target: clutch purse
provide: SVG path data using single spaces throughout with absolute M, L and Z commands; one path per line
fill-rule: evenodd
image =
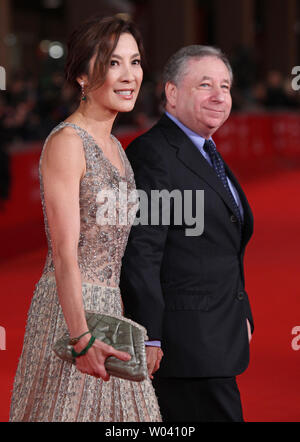
M 109 375 L 133 381 L 141 381 L 147 378 L 148 374 L 147 367 L 145 345 L 145 339 L 147 339 L 146 329 L 139 324 L 125 317 L 120 317 L 99 313 L 85 311 L 87 323 L 89 330 L 94 337 L 115 348 L 115 349 L 129 353 L 132 358 L 128 361 L 122 361 L 113 356 L 108 357 L 105 362 L 105 367 Z M 75 365 L 76 361 L 72 354 L 72 346 L 69 345 L 70 337 L 67 332 L 55 342 L 53 350 L 58 357 Z

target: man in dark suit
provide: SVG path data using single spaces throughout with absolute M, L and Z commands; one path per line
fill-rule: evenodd
M 227 58 L 216 48 L 194 45 L 182 49 L 172 56 L 164 69 L 165 100 L 165 113 L 154 127 L 131 143 L 126 152 L 134 171 L 137 187 L 148 196 L 148 205 L 141 204 L 140 211 L 148 212 L 148 221 L 133 226 L 123 260 L 121 279 L 121 289 L 126 315 L 144 325 L 148 331 L 147 359 L 150 376 L 157 370 L 153 381 L 164 421 L 244 421 L 236 376 L 245 370 L 249 362 L 249 346 L 253 323 L 248 297 L 245 289 L 243 261 L 245 249 L 253 230 L 253 217 L 245 195 L 237 180 L 218 152 L 211 136 L 227 119 L 231 110 L 232 71 Z M 162 213 L 155 217 L 158 222 L 153 223 L 153 210 L 158 211 L 153 202 L 153 191 L 159 191 L 170 198 L 161 198 L 159 211 L 168 199 L 170 222 L 165 224 Z M 174 190 L 180 191 L 184 219 L 180 225 L 175 219 L 178 215 L 178 201 L 169 197 Z M 202 205 L 204 210 L 204 226 L 200 229 L 199 222 Z M 192 219 L 195 223 L 195 233 L 188 222 Z

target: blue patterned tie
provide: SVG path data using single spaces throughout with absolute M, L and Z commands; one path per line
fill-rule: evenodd
M 227 179 L 223 160 L 218 153 L 214 144 L 211 140 L 206 140 L 203 147 L 205 151 L 209 154 L 213 167 L 217 175 L 222 182 L 224 186 L 228 193 L 230 199 L 234 208 L 234 213 L 239 221 L 241 227 L 242 225 L 242 220 L 239 208 L 237 204 L 229 187 Z

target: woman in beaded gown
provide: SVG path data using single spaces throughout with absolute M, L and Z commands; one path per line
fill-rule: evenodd
M 42 276 L 37 284 L 28 314 L 23 347 L 15 378 L 10 411 L 10 421 L 53 422 L 103 422 L 161 421 L 161 416 L 150 377 L 140 383 L 108 376 L 104 364 L 106 357 L 112 355 L 124 360 L 129 359 L 129 354 L 117 351 L 97 339 L 84 356 L 76 357 L 76 366 L 59 359 L 52 350 L 54 342 L 68 330 L 71 338 L 82 336 L 73 347 L 78 354 L 86 347 L 91 339 L 83 309 L 122 316 L 123 312 L 120 291 L 118 287 L 121 261 L 126 245 L 130 228 L 136 212 L 136 192 L 132 169 L 120 144 L 111 134 L 112 125 L 118 112 L 132 110 L 142 81 L 141 55 L 142 48 L 138 32 L 133 24 L 116 17 L 99 20 L 93 19 L 84 24 L 71 35 L 65 76 L 71 84 L 81 87 L 82 99 L 78 109 L 66 120 L 54 128 L 45 142 L 40 159 L 40 175 L 41 195 L 48 246 L 48 253 Z M 111 213 L 109 222 L 103 223 L 105 216 L 103 192 L 109 191 L 118 197 L 120 190 L 132 197 L 117 199 L 116 214 Z

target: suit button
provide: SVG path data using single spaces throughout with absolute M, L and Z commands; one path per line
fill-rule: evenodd
M 238 293 L 237 298 L 239 300 L 243 300 L 244 298 L 244 291 L 243 293 L 242 291 Z
M 231 217 L 230 218 L 232 223 L 234 223 L 238 222 L 238 220 L 236 216 L 235 215 L 231 215 Z

